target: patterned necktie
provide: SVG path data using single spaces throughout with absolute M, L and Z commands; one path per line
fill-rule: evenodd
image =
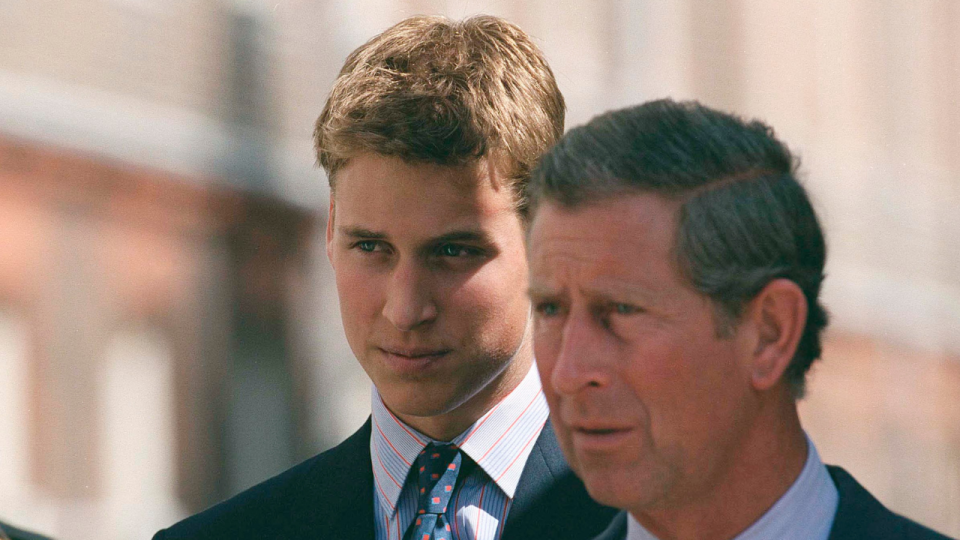
M 414 521 L 406 532 L 405 540 L 452 540 L 451 528 L 445 516 L 457 478 L 461 470 L 462 456 L 460 449 L 451 444 L 436 445 L 430 442 L 417 458 L 415 465 L 418 475 L 418 509 Z

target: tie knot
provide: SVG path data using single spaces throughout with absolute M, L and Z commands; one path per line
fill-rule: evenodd
M 460 449 L 451 443 L 436 444 L 438 443 L 429 443 L 423 449 L 418 456 L 418 461 L 425 465 L 430 466 L 438 462 L 444 462 L 449 463 Z
M 462 455 L 459 448 L 452 444 L 435 444 L 431 443 L 426 446 L 418 457 L 416 464 L 418 476 L 419 513 L 442 514 L 446 509 L 462 465 Z

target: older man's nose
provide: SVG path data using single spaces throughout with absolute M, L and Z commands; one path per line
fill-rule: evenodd
M 570 395 L 590 387 L 603 387 L 610 383 L 612 375 L 610 371 L 611 362 L 604 358 L 603 336 L 601 331 L 588 317 L 571 315 L 567 320 L 564 327 L 557 359 L 549 382 L 558 393 Z

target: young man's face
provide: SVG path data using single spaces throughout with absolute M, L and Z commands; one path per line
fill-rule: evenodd
M 512 193 L 493 168 L 484 162 L 466 167 L 445 167 L 428 164 L 409 164 L 400 159 L 365 153 L 353 159 L 338 172 L 327 232 L 327 251 L 335 272 L 344 329 L 352 350 L 376 386 L 388 408 L 407 422 L 432 437 L 446 440 L 457 435 L 518 384 L 531 366 L 532 356 L 528 332 L 529 308 L 523 223 L 514 208 Z
M 537 362 L 557 436 L 569 461 L 597 501 L 637 512 L 697 502 L 730 472 L 730 463 L 750 421 L 751 392 L 749 362 L 752 350 L 739 333 L 728 339 L 717 338 L 711 302 L 682 277 L 674 250 L 677 204 L 653 195 L 638 194 L 592 203 L 572 211 L 548 202 L 539 208 L 531 226 L 529 248 Z

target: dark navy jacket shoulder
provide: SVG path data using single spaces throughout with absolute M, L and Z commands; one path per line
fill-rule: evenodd
M 840 467 L 828 466 L 828 470 L 839 492 L 839 505 L 832 529 L 828 540 L 878 539 L 883 540 L 949 540 L 947 537 L 887 509 L 846 471 Z
M 17 528 L 2 522 L 0 522 L 0 531 L 4 534 L 0 534 L 0 538 L 4 538 L 4 535 L 11 540 L 51 540 L 47 537 L 42 535 Z
M 371 426 L 369 419 L 363 427 L 340 445 L 300 464 L 238 495 L 157 533 L 153 540 L 242 540 L 265 539 L 303 540 L 372 540 L 375 536 L 373 520 L 373 479 L 369 446 Z M 539 538 L 562 540 L 588 540 L 603 530 L 616 511 L 599 505 L 589 498 L 583 485 L 573 474 L 564 460 L 549 421 L 537 440 L 524 468 L 503 532 L 503 540 Z
M 895 513 L 887 509 L 848 473 L 840 467 L 828 466 L 828 470 L 838 490 L 839 502 L 836 516 L 828 540 L 950 540 L 949 538 Z M 627 512 L 620 512 L 604 532 L 593 540 L 625 540 L 627 528 Z
M 156 534 L 153 540 L 205 540 L 304 539 L 369 538 L 374 537 L 372 491 L 365 486 L 372 486 L 373 479 L 369 448 L 371 427 L 369 419 L 363 427 L 339 445 L 233 497 Z M 341 528 L 348 528 L 349 532 L 341 532 Z

